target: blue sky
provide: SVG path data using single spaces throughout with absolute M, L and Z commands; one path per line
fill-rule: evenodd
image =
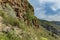
M 36 17 L 40 19 L 42 19 L 50 21 L 60 21 L 60 0 L 28 0 L 34 8 L 34 12 Z

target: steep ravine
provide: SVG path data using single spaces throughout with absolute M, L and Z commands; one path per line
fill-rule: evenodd
M 57 35 L 51 31 L 49 31 L 45 28 L 42 26 L 43 22 L 44 22 L 46 21 L 41 22 L 41 23 L 40 25 L 40 20 L 36 19 L 38 18 L 34 16 L 34 8 L 33 8 L 31 4 L 30 6 L 30 3 L 26 0 L 0 0 L 0 40 L 60 40 L 60 36 L 58 35 Z M 46 25 L 49 24 L 50 25 L 48 21 Z M 49 27 L 50 27 L 50 26 L 49 25 Z M 56 30 L 57 30 L 57 29 L 56 28 Z

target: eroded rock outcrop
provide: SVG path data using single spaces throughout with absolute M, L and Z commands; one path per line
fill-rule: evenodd
M 36 25 L 37 23 L 35 23 L 35 22 L 37 19 L 33 19 L 33 16 L 34 16 L 34 10 L 33 7 L 30 5 L 27 0 L 0 0 L 0 4 L 2 7 L 3 10 L 6 11 L 6 7 L 8 10 L 7 5 L 10 5 L 11 8 L 13 9 L 13 11 L 15 11 L 15 13 L 18 18 L 23 19 L 26 22 L 26 24 L 29 24 L 29 22 L 31 22 L 34 21 L 33 24 Z M 31 16 L 32 17 L 32 19 L 29 18 Z M 27 15 L 29 15 L 27 16 Z M 5 9 L 5 10 L 4 9 Z M 31 15 L 32 15 L 32 16 Z M 35 20 L 35 21 L 34 20 Z
M 52 36 L 48 34 L 52 34 L 52 32 L 47 30 L 41 26 L 41 24 L 39 23 L 40 21 L 34 16 L 34 10 L 33 7 L 28 2 L 27 0 L 0 0 L 0 15 L 1 17 L 0 17 L 0 37 L 1 37 L 0 40 L 43 40 L 43 39 L 48 40 L 49 38 L 50 40 L 55 40 L 55 39 L 58 40 L 58 38 L 57 38 L 58 36 L 55 37 L 55 35 Z M 50 29 L 50 26 L 47 28 Z M 44 21 L 42 23 L 43 24 Z M 1 38 L 3 38 L 1 39 Z M 55 30 L 55 29 L 54 29 Z M 51 32 L 51 33 L 50 33 Z M 53 33 L 54 34 L 54 33 Z M 1 35 L 2 34 L 2 35 Z

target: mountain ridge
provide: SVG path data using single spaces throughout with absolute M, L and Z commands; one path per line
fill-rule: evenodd
M 60 21 L 52 21 L 52 23 L 53 23 L 60 26 Z

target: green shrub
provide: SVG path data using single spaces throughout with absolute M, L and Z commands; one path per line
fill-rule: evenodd
M 24 17 L 28 20 L 33 20 L 31 19 L 36 18 L 32 15 L 30 14 L 32 13 L 27 13 L 23 15 L 25 16 Z
M 9 15 L 7 14 L 9 13 L 5 13 L 5 12 L 0 10 L 0 16 L 2 16 L 4 20 L 5 25 L 6 24 L 10 24 L 14 26 L 19 26 L 19 21 L 20 23 L 19 19 L 16 18 L 18 17 L 15 18 Z M 12 13 L 12 15 L 13 15 L 13 14 Z
M 0 34 L 0 40 L 8 40 L 8 39 L 5 34 L 1 33 L 3 34 Z
M 7 38 L 8 36 L 9 40 L 21 40 L 20 37 L 9 32 L 8 34 L 7 32 Z

